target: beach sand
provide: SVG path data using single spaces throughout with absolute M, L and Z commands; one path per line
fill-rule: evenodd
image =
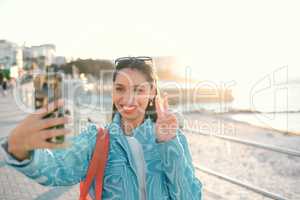
M 288 199 L 300 199 L 300 157 L 291 156 L 267 150 L 223 140 L 214 137 L 201 135 L 184 131 L 187 137 L 189 142 L 193 160 L 198 166 L 208 168 L 217 172 L 253 185 L 284 197 Z M 287 135 L 276 131 L 253 126 L 245 123 L 241 123 L 219 115 L 212 115 L 196 113 L 184 114 L 186 125 L 195 126 L 196 123 L 202 132 L 210 134 L 220 134 L 239 138 L 265 144 L 272 145 L 283 148 L 287 148 L 300 151 L 300 137 Z M 208 191 L 207 196 L 213 196 L 208 192 L 212 191 L 225 199 L 269 199 L 254 193 L 241 187 L 198 171 L 197 173 L 204 186 Z

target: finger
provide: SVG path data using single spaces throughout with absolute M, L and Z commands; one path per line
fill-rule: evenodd
M 58 117 L 56 118 L 49 118 L 41 120 L 40 124 L 38 125 L 38 129 L 40 130 L 50 128 L 55 126 L 60 125 L 66 124 L 71 121 L 69 117 Z
M 171 116 L 166 116 L 161 120 L 158 122 L 161 124 L 168 125 L 173 124 L 177 124 L 177 119 Z
M 59 100 L 54 101 L 47 105 L 46 105 L 42 108 L 38 110 L 34 113 L 37 117 L 41 118 L 52 112 L 57 109 L 63 106 L 64 105 L 64 101 L 63 99 L 59 99 Z
M 168 112 L 169 108 L 168 98 L 168 94 L 166 93 L 164 93 L 164 100 L 163 104 L 164 108 L 164 112 Z
M 155 104 L 156 110 L 158 117 L 161 117 L 162 115 L 162 110 L 160 97 L 157 95 L 155 98 Z
M 165 113 L 165 118 L 169 120 L 170 119 L 177 119 L 177 117 L 174 113 L 170 112 L 166 114 Z
M 161 94 L 159 89 L 157 85 L 157 96 L 161 97 Z
M 41 134 L 42 139 L 45 140 L 49 138 L 53 138 L 53 137 L 66 135 L 71 133 L 71 130 L 69 129 L 61 128 L 63 129 L 59 129 L 43 130 L 41 131 L 37 134 Z
M 168 125 L 173 124 L 178 124 L 178 121 L 175 115 L 175 118 L 173 114 L 166 114 L 165 113 L 164 118 L 160 118 L 159 121 L 160 124 L 164 124 Z

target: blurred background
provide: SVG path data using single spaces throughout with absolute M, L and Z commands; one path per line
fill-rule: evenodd
M 111 114 L 111 75 L 114 68 L 114 59 L 124 56 L 151 56 L 158 73 L 160 89 L 169 93 L 171 108 L 179 115 L 182 127 L 188 136 L 194 161 L 198 167 L 197 174 L 204 184 L 205 199 L 299 199 L 300 164 L 300 47 L 300 3 L 296 1 L 202 1 L 114 1 L 74 1 L 0 0 L 0 104 L 1 137 L 5 137 L 18 121 L 33 109 L 33 90 L 32 78 L 36 72 L 44 72 L 50 68 L 58 69 L 64 76 L 64 95 L 68 109 L 73 118 L 74 135 L 78 134 L 89 122 L 95 122 L 103 125 L 109 122 Z M 46 188 L 38 188 L 30 197 L 26 197 L 26 190 L 13 198 L 30 199 L 46 197 L 47 192 Z M 0 180 L 6 175 L 11 178 L 13 173 L 0 164 Z M 57 193 L 57 198 L 66 199 L 66 191 L 54 189 Z M 0 189 L 0 199 L 10 199 L 9 194 Z M 2 188 L 9 187 L 0 181 Z M 222 177 L 218 177 L 216 173 L 221 173 Z

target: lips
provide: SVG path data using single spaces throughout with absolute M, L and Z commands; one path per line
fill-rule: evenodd
M 127 106 L 123 105 L 125 106 L 122 106 L 123 111 L 126 112 L 131 112 L 133 111 L 138 107 L 134 105 Z

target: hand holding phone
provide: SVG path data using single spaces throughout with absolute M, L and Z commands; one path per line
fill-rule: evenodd
M 39 109 L 43 107 L 47 107 L 47 105 L 53 102 L 56 102 L 63 97 L 63 82 L 62 84 L 63 79 L 63 75 L 59 73 L 49 73 L 49 72 L 45 74 L 39 74 L 34 77 L 34 85 L 35 93 L 34 97 L 35 107 L 37 109 Z M 54 110 L 43 117 L 45 119 L 50 118 L 54 118 L 63 117 L 64 115 L 64 110 L 63 105 L 62 107 L 58 107 Z M 57 143 L 63 143 L 65 139 L 63 134 L 62 136 L 57 136 L 52 138 L 48 138 L 47 140 L 48 142 Z M 64 128 L 64 124 L 62 124 L 47 128 L 48 129 L 60 129 Z
M 44 118 L 47 116 L 62 107 L 63 107 L 63 101 L 59 100 L 51 103 L 44 107 L 29 115 L 16 126 L 9 135 L 8 140 L 8 152 L 21 161 L 29 157 L 29 152 L 35 149 L 48 149 L 65 148 L 71 146 L 66 141 L 63 143 L 58 143 L 48 142 L 51 138 L 60 137 L 64 136 L 72 132 L 65 128 L 54 129 L 50 127 L 63 126 L 70 121 L 67 117 L 49 118 Z

